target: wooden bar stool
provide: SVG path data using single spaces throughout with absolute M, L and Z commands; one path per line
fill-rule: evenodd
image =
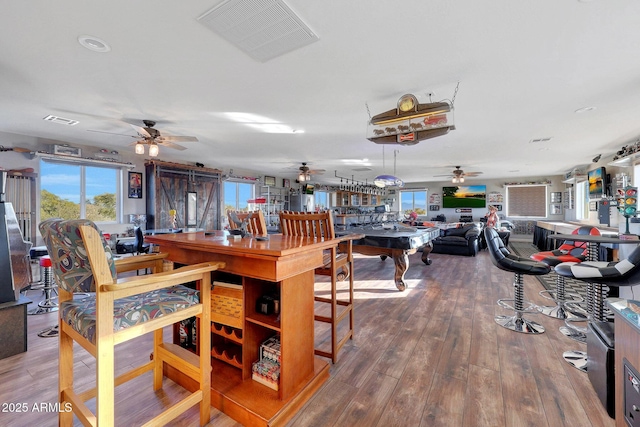
M 347 249 L 344 253 L 338 253 L 336 246 L 326 252 L 323 266 L 315 270 L 316 274 L 331 277 L 331 294 L 330 298 L 315 296 L 315 301 L 330 304 L 330 316 L 317 314 L 313 317 L 317 321 L 331 324 L 331 348 L 329 352 L 316 348 L 315 354 L 332 359 L 333 364 L 337 362 L 339 351 L 349 339 L 353 339 L 354 320 L 353 299 L 353 269 L 352 238 L 347 235 L 344 239 Z M 286 235 L 306 236 L 320 238 L 335 239 L 335 234 L 332 217 L 330 211 L 315 213 L 289 212 L 283 211 L 279 213 L 282 233 Z M 337 283 L 341 278 L 350 280 L 346 299 L 337 299 Z M 342 338 L 338 338 L 338 327 L 341 321 L 348 318 L 349 327 Z M 338 310 L 339 305 L 343 310 Z

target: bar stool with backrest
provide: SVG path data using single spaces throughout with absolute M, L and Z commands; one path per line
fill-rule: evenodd
M 579 241 L 579 235 L 600 235 L 599 231 L 596 227 L 588 226 L 581 226 L 573 231 L 571 235 L 576 235 L 576 240 L 571 241 L 566 240 L 555 250 L 539 252 L 531 255 L 532 259 L 546 264 L 553 268 L 557 265 L 564 262 L 581 262 L 587 259 L 588 246 L 586 242 Z M 550 317 L 561 319 L 565 319 L 570 316 L 579 317 L 586 321 L 586 316 L 573 312 L 567 312 L 565 303 L 568 302 L 576 303 L 584 300 L 577 295 L 571 295 L 571 299 L 567 300 L 565 276 L 557 275 L 555 291 L 547 290 L 539 291 L 541 296 L 552 299 L 557 305 L 551 306 L 543 306 L 539 307 L 541 313 Z M 555 296 L 548 296 L 555 293 Z
M 330 304 L 330 317 L 315 313 L 314 320 L 331 324 L 331 351 L 327 352 L 317 348 L 315 350 L 315 354 L 332 359 L 333 364 L 337 362 L 339 351 L 349 339 L 353 338 L 354 321 L 353 298 L 353 267 L 352 240 L 347 235 L 345 239 L 347 250 L 343 253 L 338 253 L 336 246 L 326 251 L 324 255 L 324 266 L 315 269 L 316 274 L 331 277 L 331 298 L 315 296 L 315 301 Z M 335 234 L 332 217 L 330 211 L 314 213 L 280 211 L 279 215 L 281 228 L 284 235 L 306 236 L 320 238 L 335 239 Z M 337 281 L 348 278 L 350 282 L 346 299 L 337 297 Z M 338 325 L 346 318 L 350 319 L 348 329 L 342 338 L 338 340 Z M 338 312 L 339 305 L 343 310 Z
M 545 331 L 543 326 L 537 323 L 524 318 L 523 313 L 538 313 L 537 305 L 524 301 L 523 286 L 523 275 L 542 275 L 550 273 L 550 267 L 546 264 L 527 258 L 523 258 L 510 253 L 502 241 L 497 231 L 492 228 L 484 228 L 485 236 L 489 253 L 493 264 L 501 270 L 512 272 L 515 276 L 514 283 L 514 299 L 501 299 L 497 302 L 500 306 L 514 310 L 515 314 L 511 316 L 495 316 L 496 323 L 508 329 L 518 332 L 533 334 L 539 334 Z M 512 305 L 508 303 L 512 301 Z
M 61 408 L 70 408 L 71 412 L 59 411 L 59 426 L 72 426 L 74 414 L 85 425 L 112 427 L 115 423 L 114 407 L 116 387 L 149 371 L 153 371 L 153 388 L 157 391 L 162 387 L 163 369 L 167 364 L 193 381 L 193 388 L 170 407 L 149 421 L 148 425 L 165 425 L 194 405 L 199 405 L 201 427 L 210 421 L 211 396 L 210 325 L 210 305 L 211 272 L 225 265 L 222 263 L 203 263 L 163 272 L 163 260 L 167 254 L 150 254 L 125 258 L 115 262 L 110 248 L 93 222 L 86 220 L 68 220 L 53 219 L 40 222 L 39 229 L 51 257 L 53 271 L 59 287 L 59 402 Z M 151 361 L 115 376 L 115 345 L 143 335 L 153 331 L 153 352 Z M 163 342 L 163 328 L 195 316 L 201 321 L 198 338 L 200 357 L 175 344 Z M 80 392 L 76 388 L 87 380 L 74 381 L 74 343 L 80 344 L 95 360 L 95 388 Z M 115 277 L 118 272 L 130 271 L 153 267 L 155 274 L 122 278 Z M 74 292 L 92 292 L 91 296 L 78 300 L 73 298 Z M 200 285 L 200 292 L 183 285 L 194 281 Z M 95 414 L 91 411 L 86 401 L 95 399 Z
M 637 246 L 626 259 L 617 262 L 599 261 L 569 262 L 560 264 L 555 267 L 557 274 L 589 283 L 594 286 L 593 299 L 593 311 L 590 315 L 587 339 L 587 353 L 576 351 L 568 351 L 563 354 L 565 360 L 577 368 L 588 372 L 589 378 L 602 403 L 608 411 L 609 415 L 613 417 L 615 412 L 615 371 L 613 351 L 615 342 L 613 323 L 608 321 L 605 317 L 605 306 L 606 292 L 604 285 L 611 287 L 618 287 L 633 286 L 640 283 L 640 246 Z
M 247 231 L 251 234 L 258 236 L 267 236 L 267 227 L 263 212 L 260 209 L 252 212 L 234 211 L 228 211 L 229 225 L 231 229 L 237 229 L 242 225 L 237 223 L 232 217 L 235 215 L 240 221 L 245 221 L 248 217 L 247 227 Z

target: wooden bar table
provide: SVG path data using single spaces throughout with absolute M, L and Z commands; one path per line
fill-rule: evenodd
M 329 377 L 329 363 L 314 355 L 314 269 L 323 265 L 323 250 L 337 246 L 340 239 L 317 239 L 299 236 L 269 235 L 267 241 L 250 236 L 236 239 L 225 231 L 161 234 L 145 237 L 148 242 L 160 246 L 160 250 L 169 254 L 168 259 L 180 264 L 193 264 L 205 261 L 224 261 L 227 267 L 213 273 L 214 289 L 217 280 L 242 286 L 242 317 L 238 327 L 212 323 L 211 328 L 216 346 L 229 346 L 220 351 L 212 352 L 212 405 L 244 425 L 255 426 L 284 425 Z M 280 337 L 281 349 L 280 376 L 277 391 L 252 380 L 252 364 L 259 359 L 260 344 L 277 333 Z M 256 303 L 261 296 L 277 294 L 280 299 L 279 314 L 263 314 L 256 311 Z M 190 379 L 168 370 L 167 375 L 184 386 L 189 386 Z

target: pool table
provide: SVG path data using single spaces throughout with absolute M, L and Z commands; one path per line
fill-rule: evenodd
M 383 260 L 390 256 L 395 262 L 395 272 L 394 279 L 396 287 L 403 292 L 406 288 L 404 276 L 409 266 L 408 255 L 416 253 L 422 247 L 422 261 L 427 265 L 432 264 L 429 258 L 432 248 L 431 241 L 440 235 L 440 230 L 434 227 L 424 228 L 417 228 L 398 225 L 391 228 L 375 227 L 351 227 L 343 231 L 336 231 L 336 235 L 355 233 L 364 235 L 362 239 L 353 240 L 353 252 L 365 255 L 378 255 Z

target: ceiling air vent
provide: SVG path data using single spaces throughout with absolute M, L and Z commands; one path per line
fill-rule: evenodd
M 542 138 L 538 138 L 532 139 L 528 142 L 531 143 L 541 143 L 548 142 L 553 138 L 549 137 L 544 137 Z
M 264 62 L 318 40 L 318 36 L 281 0 L 225 0 L 199 17 L 199 21 L 208 28 L 218 34 L 256 60 Z
M 73 126 L 79 123 L 79 121 L 75 120 L 68 119 L 52 115 L 47 116 L 42 119 L 44 120 L 60 124 Z

